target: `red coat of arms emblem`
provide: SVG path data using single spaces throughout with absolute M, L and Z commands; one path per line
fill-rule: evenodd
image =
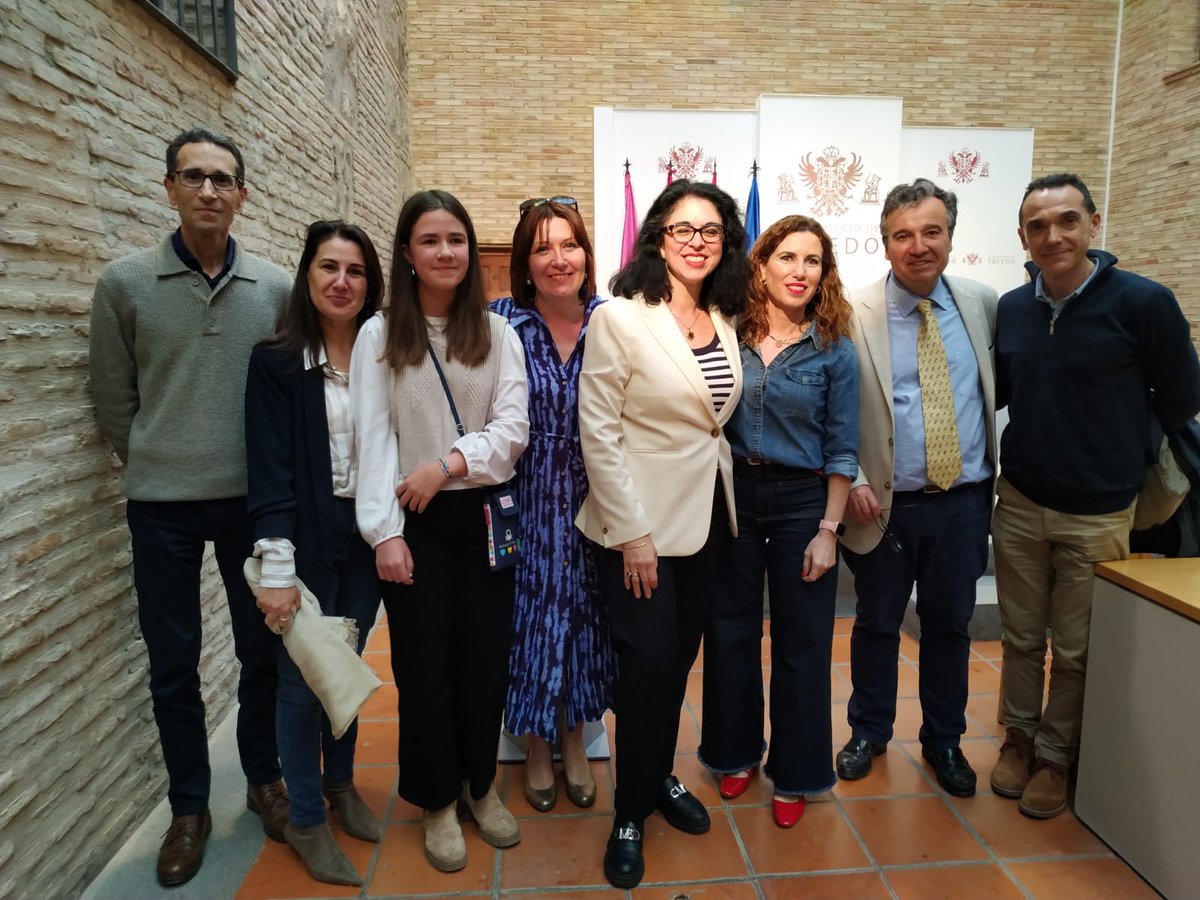
M 814 215 L 842 215 L 847 211 L 846 201 L 851 189 L 861 178 L 863 170 L 863 160 L 856 154 L 851 153 L 849 162 L 837 147 L 830 145 L 814 163 L 811 159 L 812 153 L 806 154 L 799 164 L 800 174 L 810 190 L 809 198 L 814 201 L 813 210 Z

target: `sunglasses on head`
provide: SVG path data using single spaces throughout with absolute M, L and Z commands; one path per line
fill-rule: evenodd
M 519 209 L 520 216 L 522 217 L 532 209 L 551 202 L 572 208 L 577 210 L 577 199 L 567 196 L 556 196 L 548 198 L 531 198 L 524 201 L 520 204 Z

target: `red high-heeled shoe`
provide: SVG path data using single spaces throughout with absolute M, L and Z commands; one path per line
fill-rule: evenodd
M 742 795 L 748 788 L 755 770 L 750 768 L 744 775 L 737 773 L 722 775 L 718 792 L 724 799 L 733 799 Z
M 805 798 L 801 797 L 794 802 L 785 802 L 777 798 L 773 798 L 772 806 L 774 821 L 781 828 L 792 828 L 804 814 L 806 803 Z

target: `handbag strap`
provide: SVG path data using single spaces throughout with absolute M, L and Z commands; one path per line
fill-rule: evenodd
M 465 431 L 460 419 L 455 403 L 442 368 L 431 344 L 427 344 L 427 349 L 441 383 L 456 425 L 457 432 L 460 438 L 465 436 Z

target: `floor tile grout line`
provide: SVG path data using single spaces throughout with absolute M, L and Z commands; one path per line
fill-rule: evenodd
M 831 796 L 836 808 L 855 839 L 860 849 L 870 864 L 872 870 L 881 881 L 894 900 L 898 900 L 898 895 L 884 876 L 882 869 L 843 805 L 842 800 L 835 792 L 831 792 Z
M 914 759 L 926 780 L 932 782 L 942 802 L 968 834 L 978 842 L 993 863 L 997 865 L 1022 893 L 1027 898 L 1033 897 L 1025 887 L 1006 866 L 1001 858 L 950 798 L 936 783 L 936 778 L 931 779 L 930 774 L 920 761 Z M 908 753 L 907 748 L 901 747 L 904 752 Z
M 719 782 L 716 778 L 712 779 L 718 782 L 718 796 L 721 802 L 721 806 L 750 877 L 758 900 L 765 900 L 761 887 L 756 879 L 757 873 L 755 867 L 746 847 L 735 817 L 733 813 L 733 808 L 726 798 L 722 797 L 719 792 Z

